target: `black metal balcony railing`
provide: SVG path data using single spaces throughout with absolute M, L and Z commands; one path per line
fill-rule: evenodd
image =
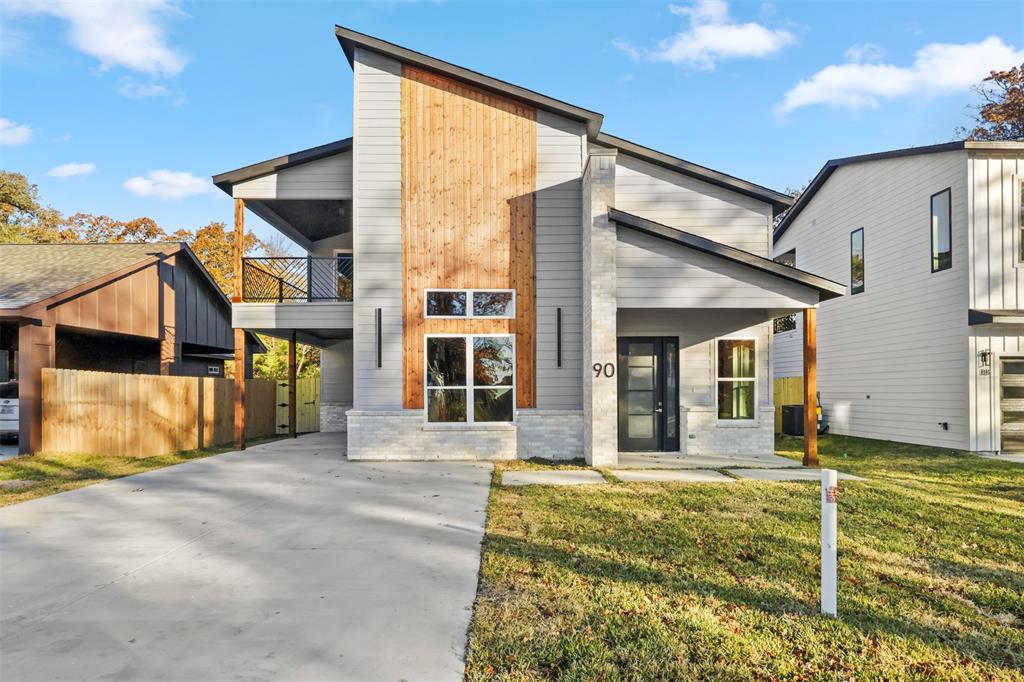
M 350 255 L 331 257 L 243 257 L 242 269 L 243 281 L 242 301 L 249 302 L 352 302 L 353 285 L 353 260 Z

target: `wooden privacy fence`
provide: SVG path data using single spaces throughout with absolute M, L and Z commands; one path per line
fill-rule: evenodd
M 296 423 L 298 433 L 311 433 L 320 431 L 320 378 L 319 375 L 299 378 L 296 381 Z M 277 381 L 277 391 L 276 434 L 288 434 L 288 381 Z
M 775 418 L 774 427 L 775 433 L 781 433 L 782 429 L 782 406 L 787 405 L 798 404 L 802 405 L 804 400 L 803 391 L 803 381 L 802 377 L 774 378 L 773 389 L 773 403 L 775 407 Z
M 229 379 L 112 373 L 48 368 L 42 370 L 42 449 L 51 452 L 84 452 L 128 456 L 149 456 L 231 443 L 234 437 L 234 384 Z M 254 379 L 247 382 L 246 403 L 246 438 L 252 438 L 275 434 L 275 381 Z

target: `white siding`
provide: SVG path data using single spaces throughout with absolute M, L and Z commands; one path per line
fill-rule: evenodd
M 770 227 L 772 210 L 770 205 L 723 188 L 680 174 L 620 153 L 617 162 L 615 208 L 672 227 L 708 238 L 762 256 L 767 256 L 769 252 Z
M 818 302 L 817 292 L 803 285 L 766 273 L 761 273 L 745 265 L 736 263 L 624 227 L 619 227 L 616 256 L 618 307 L 623 308 L 756 308 L 768 310 L 805 308 Z
M 536 318 L 536 401 L 539 409 L 580 409 L 582 405 L 582 304 L 581 273 L 582 243 L 581 233 L 582 159 L 585 129 L 582 123 L 569 121 L 543 111 L 537 111 L 537 167 L 535 275 L 537 313 Z M 557 367 L 557 308 L 562 308 L 562 366 Z
M 329 329 L 348 329 L 353 327 L 353 303 L 315 302 L 313 303 L 237 303 L 232 305 L 232 327 L 250 329 L 291 329 L 306 330 Z
M 1024 152 L 1011 153 L 970 152 L 967 163 L 968 208 L 971 220 L 970 242 L 972 251 L 970 289 L 970 307 L 978 309 L 1011 310 L 1024 310 L 1024 268 L 1018 264 L 1019 236 L 1014 228 L 1016 221 L 1015 181 L 1024 175 Z
M 320 398 L 322 403 L 338 403 L 352 405 L 353 374 L 352 357 L 353 344 L 352 340 L 343 340 L 321 349 L 321 394 Z
M 353 243 L 353 235 L 350 231 L 314 242 L 308 252 L 310 256 L 323 257 L 330 257 L 335 255 L 335 250 L 351 250 Z
M 773 335 L 773 373 L 776 378 L 793 377 L 801 377 L 803 372 L 803 359 L 802 336 L 803 325 L 802 314 L 796 313 L 796 330 L 781 333 Z
M 355 303 L 354 352 L 354 403 L 357 409 L 400 409 L 402 404 L 401 135 L 401 66 L 399 62 L 358 47 L 355 52 L 354 77 L 353 247 L 355 263 L 354 299 Z M 382 312 L 382 367 L 376 367 L 375 311 L 379 307 Z
M 838 168 L 776 244 L 776 255 L 795 248 L 797 267 L 840 282 L 850 282 L 850 232 L 863 226 L 865 237 L 865 292 L 822 303 L 818 317 L 818 381 L 821 399 L 833 433 L 957 448 L 968 447 L 967 312 L 968 270 L 966 172 L 965 152 L 950 152 L 859 163 Z M 952 187 L 953 217 L 953 268 L 938 273 L 930 272 L 930 195 Z M 790 334 L 785 343 L 801 343 L 799 334 Z
M 233 187 L 233 196 L 237 198 L 254 199 L 352 199 L 352 171 L 353 157 L 352 152 L 344 152 L 332 156 L 298 165 L 251 180 L 239 183 Z

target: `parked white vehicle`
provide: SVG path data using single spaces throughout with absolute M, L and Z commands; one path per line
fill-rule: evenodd
M 17 436 L 19 429 L 19 413 L 18 384 L 15 382 L 0 383 L 0 438 L 6 438 L 12 436 Z

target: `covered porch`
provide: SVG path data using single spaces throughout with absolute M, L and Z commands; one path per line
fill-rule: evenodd
M 772 320 L 786 315 L 801 314 L 809 333 L 805 335 L 805 465 L 817 465 L 816 408 L 816 306 L 822 301 L 845 293 L 845 286 L 750 253 L 610 208 L 607 215 L 615 228 L 615 267 L 614 364 L 601 363 L 601 390 L 615 392 L 614 410 L 591 415 L 594 421 L 603 421 L 605 429 L 615 434 L 615 448 L 603 465 L 678 468 L 736 465 L 737 457 L 753 468 L 793 465 L 774 456 L 774 409 L 772 393 Z

